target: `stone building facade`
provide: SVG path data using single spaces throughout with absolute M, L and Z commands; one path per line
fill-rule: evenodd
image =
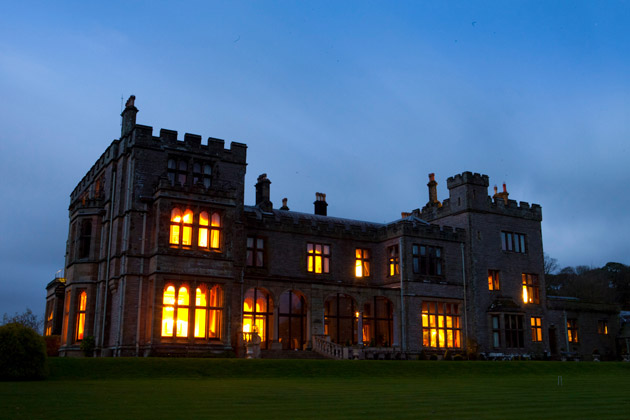
M 200 355 L 230 351 L 243 356 L 245 343 L 256 331 L 263 349 L 306 350 L 322 339 L 347 348 L 389 348 L 406 357 L 474 352 L 489 355 L 559 356 L 564 352 L 591 354 L 593 345 L 604 350 L 616 326 L 615 308 L 592 308 L 583 312 L 579 304 L 548 300 L 545 290 L 540 206 L 509 200 L 505 190 L 488 197 L 488 176 L 466 172 L 447 179 L 449 197 L 440 203 L 432 173 L 429 182 L 429 202 L 422 208 L 403 213 L 401 219 L 383 224 L 327 216 L 326 194 L 317 193 L 313 214 L 290 211 L 285 200 L 279 209 L 270 202 L 270 181 L 264 173 L 257 178 L 255 205 L 244 204 L 247 145 L 234 142 L 226 149 L 223 140 L 209 138 L 204 145 L 199 135 L 186 134 L 180 141 L 175 131 L 163 129 L 154 137 L 152 127 L 136 124 L 135 97 L 130 98 L 123 112 L 121 137 L 110 145 L 71 193 L 65 275 L 47 284 L 45 335 L 60 335 L 60 355 L 79 355 L 82 341 L 94 337 L 97 356 Z M 586 346 L 561 344 L 579 323 L 580 337 L 590 337 Z

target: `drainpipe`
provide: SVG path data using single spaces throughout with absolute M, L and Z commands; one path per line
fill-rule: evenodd
M 124 200 L 125 209 L 124 212 L 123 233 L 122 244 L 122 259 L 121 259 L 123 271 L 121 277 L 122 287 L 119 286 L 119 295 L 120 293 L 119 304 L 118 333 L 116 347 L 116 352 L 120 357 L 123 338 L 124 319 L 123 318 L 125 301 L 128 270 L 129 254 L 128 256 L 129 246 L 129 234 L 130 216 L 131 204 L 130 206 L 131 198 L 132 182 L 133 178 L 132 163 L 131 159 L 127 158 L 126 172 L 127 176 L 126 183 L 126 188 Z
M 107 314 L 108 292 L 111 257 L 112 240 L 113 220 L 113 216 L 115 200 L 116 169 L 112 170 L 110 199 L 109 218 L 108 247 L 107 251 L 106 266 L 105 283 L 104 298 L 103 313 L 100 344 L 101 350 L 101 356 L 105 345 L 105 329 Z
M 467 285 L 466 281 L 465 262 L 465 254 L 464 243 L 460 243 L 462 263 L 462 276 L 464 291 L 463 295 L 464 301 L 464 311 L 463 309 L 464 317 L 464 343 L 466 343 L 467 339 L 468 328 L 467 317 Z
M 147 203 L 144 203 L 144 207 L 142 231 L 141 254 L 139 282 L 139 292 L 137 308 L 138 312 L 137 317 L 136 340 L 136 356 L 139 356 L 140 338 L 142 311 L 143 286 L 145 255 L 146 229 Z
M 401 346 L 403 351 L 407 352 L 406 331 L 405 305 L 404 298 L 404 282 L 403 275 L 404 271 L 403 258 L 403 239 L 401 236 L 399 239 L 399 252 L 400 274 L 400 288 L 401 310 Z

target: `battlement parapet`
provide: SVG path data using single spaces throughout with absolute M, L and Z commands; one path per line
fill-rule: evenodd
M 197 154 L 201 153 L 231 161 L 238 163 L 245 163 L 247 146 L 245 144 L 237 142 L 231 142 L 229 150 L 225 148 L 225 141 L 222 139 L 208 137 L 206 145 L 202 143 L 202 136 L 197 134 L 185 133 L 183 140 L 178 140 L 178 131 L 161 128 L 158 137 L 153 136 L 153 127 L 144 125 L 136 124 L 130 137 L 129 143 L 124 146 L 142 145 L 140 146 L 174 148 L 188 150 Z
M 489 186 L 489 179 L 488 175 L 481 174 L 477 173 L 473 173 L 468 171 L 462 173 L 448 178 L 447 181 L 447 188 L 451 189 L 464 184 L 470 184 L 482 186 L 487 187 Z
M 498 197 L 494 199 L 488 196 L 488 206 L 491 211 L 502 214 L 515 217 L 520 217 L 539 221 L 542 220 L 542 209 L 540 205 L 533 203 L 530 206 L 530 203 L 522 201 L 518 202 L 515 200 L 507 200 L 507 204 L 503 198 Z

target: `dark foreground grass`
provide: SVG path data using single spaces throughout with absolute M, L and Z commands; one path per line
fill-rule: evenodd
M 444 419 L 630 419 L 630 364 L 615 363 L 489 362 L 423 362 L 296 360 L 178 359 L 52 359 L 50 380 L 38 382 L 0 382 L 0 418 L 22 419 L 126 419 L 235 418 L 242 419 L 281 418 L 292 419 L 315 418 L 384 419 L 393 418 Z M 563 386 L 557 384 L 558 376 L 562 376 Z

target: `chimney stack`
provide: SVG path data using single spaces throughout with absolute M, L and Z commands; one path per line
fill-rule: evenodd
M 288 206 L 287 205 L 288 200 L 286 197 L 282 199 L 282 208 L 281 206 L 280 210 L 284 210 L 286 211 L 290 210 Z
M 126 103 L 125 108 L 121 114 L 122 119 L 121 128 L 121 138 L 129 134 L 134 127 L 136 123 L 136 115 L 138 111 L 134 104 L 135 102 L 135 95 L 131 95 Z
M 326 194 L 317 192 L 316 195 L 316 200 L 314 203 L 314 213 L 317 215 L 321 215 L 326 216 L 327 214 L 327 207 L 328 205 L 326 201 Z
M 267 177 L 267 173 L 260 175 L 257 180 L 256 189 L 256 206 L 262 210 L 268 212 L 272 211 L 273 205 L 270 199 L 270 187 L 271 181 Z
M 429 181 L 427 185 L 429 190 L 429 200 L 427 204 L 427 206 L 436 206 L 441 207 L 441 203 L 438 201 L 437 194 L 437 188 L 436 188 L 438 183 L 435 180 L 435 174 L 430 172 L 429 177 Z

